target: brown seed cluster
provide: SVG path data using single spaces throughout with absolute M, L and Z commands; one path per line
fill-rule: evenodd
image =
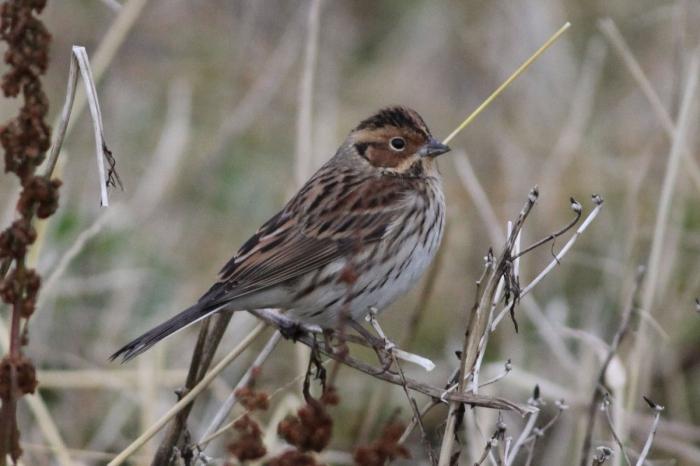
M 15 262 L 15 270 L 4 278 L 0 287 L 0 297 L 24 317 L 28 317 L 33 312 L 40 283 L 39 278 L 34 271 L 24 269 L 24 258 L 28 247 L 36 240 L 36 233 L 31 223 L 34 215 L 44 219 L 54 213 L 58 206 L 58 192 L 61 182 L 34 175 L 36 170 L 43 160 L 50 145 L 50 128 L 45 120 L 48 110 L 48 102 L 39 78 L 46 71 L 51 37 L 42 22 L 33 15 L 42 12 L 47 0 L 12 0 L 0 4 L 0 38 L 9 45 L 3 59 L 10 67 L 2 78 L 1 87 L 6 97 L 16 97 L 21 94 L 24 100 L 18 116 L 0 127 L 0 143 L 4 151 L 5 171 L 16 173 L 23 188 L 16 208 L 21 217 L 0 234 L 0 268 L 6 270 L 11 260 Z
M 410 458 L 410 454 L 406 448 L 398 442 L 405 428 L 401 423 L 391 423 L 384 428 L 380 438 L 374 441 L 368 446 L 357 448 L 354 455 L 354 461 L 357 466 L 383 466 L 389 462 L 399 458 Z
M 333 423 L 331 418 L 327 411 L 327 407 L 338 403 L 339 399 L 333 387 L 328 387 L 319 401 L 309 397 L 307 404 L 298 409 L 296 416 L 289 416 L 278 424 L 278 435 L 302 452 L 313 451 L 320 452 L 327 446 L 331 439 Z
M 301 452 L 297 450 L 289 450 L 271 460 L 270 462 L 266 463 L 269 466 L 326 466 L 317 462 L 314 457 L 306 453 Z
M 265 455 L 267 451 L 262 440 L 262 432 L 257 422 L 251 418 L 248 413 L 234 423 L 233 428 L 237 435 L 237 439 L 229 445 L 228 449 L 230 453 L 242 462 L 261 458 Z
M 244 408 L 249 411 L 262 410 L 267 410 L 269 406 L 269 397 L 265 392 L 257 391 L 250 387 L 243 387 L 235 391 L 236 397 Z
M 241 462 L 259 459 L 266 455 L 267 451 L 262 439 L 262 431 L 258 424 L 249 414 L 245 414 L 242 418 L 236 421 L 233 426 L 233 429 L 236 433 L 236 438 L 228 447 L 229 452 Z M 269 396 L 265 393 L 254 389 L 255 382 L 259 375 L 259 369 L 254 369 L 248 386 L 238 389 L 235 393 L 236 397 L 249 412 L 267 410 L 269 406 Z
M 44 120 L 48 110 L 48 101 L 43 91 L 39 78 L 46 70 L 48 63 L 48 53 L 51 37 L 43 23 L 33 15 L 42 11 L 47 0 L 16 0 L 3 3 L 0 7 L 0 38 L 9 45 L 4 57 L 5 61 L 11 69 L 3 76 L 1 86 L 6 97 L 17 97 L 21 91 L 24 98 L 24 103 L 18 116 L 0 129 L 0 141 L 5 151 L 5 171 L 15 172 L 24 181 L 33 174 L 36 166 L 42 162 L 46 151 L 50 145 L 50 128 Z
M 25 264 L 26 249 L 37 239 L 32 223 L 33 217 L 46 218 L 55 212 L 58 206 L 58 189 L 61 182 L 34 175 L 50 147 L 51 131 L 45 120 L 48 112 L 48 100 L 42 88 L 40 77 L 47 69 L 51 36 L 36 15 L 44 9 L 47 0 L 8 0 L 0 3 L 0 39 L 7 44 L 4 60 L 9 70 L 2 76 L 0 87 L 7 98 L 22 96 L 23 102 L 17 116 L 0 127 L 0 144 L 3 148 L 5 172 L 15 173 L 23 189 L 17 204 L 19 218 L 0 234 L 0 299 L 12 306 L 12 322 L 9 354 L 0 361 L 0 456 L 10 455 L 15 463 L 21 455 L 16 416 L 17 398 L 34 391 L 37 384 L 34 366 L 21 352 L 21 346 L 26 344 L 25 332 L 21 331 L 21 318 L 28 319 L 34 311 L 41 282 L 35 271 L 27 268 Z

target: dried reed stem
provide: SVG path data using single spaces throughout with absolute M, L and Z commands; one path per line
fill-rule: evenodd
M 108 464 L 108 466 L 116 466 L 125 462 L 129 457 L 146 443 L 151 438 L 155 435 L 173 418 L 182 410 L 186 407 L 232 362 L 245 350 L 266 327 L 264 323 L 259 323 L 254 329 L 250 331 L 242 341 L 226 356 L 200 380 L 198 384 L 191 389 L 154 424 L 111 461 Z
M 499 95 L 533 63 L 571 26 L 570 22 L 566 22 L 563 26 L 548 39 L 542 46 L 517 68 L 515 72 L 508 78 L 488 97 L 454 130 L 444 139 L 443 143 L 447 144 L 460 132 L 464 129 Z
M 642 292 L 641 305 L 641 311 L 653 315 L 654 305 L 663 253 L 671 206 L 679 172 L 680 163 L 687 136 L 692 106 L 696 101 L 695 96 L 698 79 L 698 71 L 700 63 L 700 51 L 695 51 L 689 68 L 687 82 L 680 108 L 675 134 L 668 159 L 661 192 L 658 203 L 657 212 L 650 254 L 647 267 L 647 274 Z M 648 341 L 649 335 L 648 323 L 646 319 L 641 319 L 630 360 L 630 378 L 627 397 L 627 409 L 631 411 L 640 389 L 642 366 L 647 365 L 647 358 L 650 346 Z M 623 437 L 627 429 L 622 429 Z

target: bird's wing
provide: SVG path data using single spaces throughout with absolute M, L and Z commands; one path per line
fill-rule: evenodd
M 220 279 L 199 301 L 222 303 L 278 285 L 311 272 L 338 259 L 355 253 L 368 244 L 382 239 L 390 229 L 394 227 L 403 210 L 407 208 L 406 195 L 411 186 L 399 178 L 356 174 L 339 170 L 324 173 L 322 168 L 299 192 L 284 209 L 263 225 L 241 248 L 220 272 Z

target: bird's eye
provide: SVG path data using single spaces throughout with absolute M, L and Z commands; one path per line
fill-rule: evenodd
M 393 150 L 397 151 L 401 151 L 405 148 L 406 144 L 405 140 L 403 138 L 399 137 L 395 137 L 390 140 L 390 145 Z

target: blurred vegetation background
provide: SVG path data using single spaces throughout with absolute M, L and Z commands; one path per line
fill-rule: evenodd
M 512 2 L 507 0 L 322 2 L 312 89 L 312 144 L 307 163 L 295 157 L 309 2 L 280 0 L 137 0 L 144 4 L 98 85 L 107 142 L 115 157 L 125 191 L 112 190 L 110 208 L 100 208 L 89 113 L 82 112 L 60 158 L 61 208 L 47 224 L 37 263 L 44 280 L 39 311 L 31 321 L 28 353 L 39 367 L 40 393 L 75 464 L 104 464 L 177 400 L 172 391 L 182 384 L 197 330 L 189 328 L 126 366 L 108 362 L 107 357 L 124 343 L 198 299 L 241 243 L 280 208 L 306 174 L 330 157 L 353 125 L 382 106 L 399 103 L 418 109 L 437 138 L 446 135 L 567 19 L 574 27 L 451 144 L 457 153 L 441 159 L 449 208 L 443 257 L 416 337 L 404 348 L 431 358 L 438 366 L 432 373 L 406 368 L 412 376 L 442 386 L 454 366 L 486 250 L 503 246 L 481 212 L 488 207 L 465 187 L 465 165 L 454 163 L 465 153 L 501 228 L 517 214 L 531 186 L 539 185 L 541 197 L 524 231 L 524 245 L 552 232 L 570 220 L 569 195 L 591 210 L 593 192 L 606 199 L 602 212 L 559 266 L 535 291 L 532 302 L 519 310 L 519 334 L 507 322 L 492 336 L 482 379 L 501 373 L 505 359 L 512 359 L 513 372 L 484 392 L 525 402 L 537 383 L 547 403 L 542 421 L 554 414 L 553 400 L 564 398 L 571 407 L 538 445 L 533 464 L 572 465 L 580 451 L 584 415 L 607 342 L 611 341 L 632 288 L 635 269 L 648 261 L 671 144 L 662 122 L 620 55 L 599 27 L 599 20 L 612 17 L 673 122 L 678 114 L 691 56 L 699 44 L 700 4 L 691 0 L 555 0 Z M 693 302 L 700 293 L 700 188 L 683 164 L 676 178 L 652 306 L 641 313 L 650 325 L 639 392 L 666 406 L 651 458 L 676 460 L 681 465 L 700 464 L 700 318 Z M 58 114 L 64 99 L 71 44 L 85 45 L 92 57 L 117 18 L 136 0 L 53 0 L 42 16 L 53 36 L 51 65 L 45 81 L 53 112 Z M 400 388 L 387 388 L 364 374 L 342 370 L 332 451 L 350 453 L 356 444 L 374 438 L 391 416 L 410 421 L 410 409 Z M 195 439 L 256 353 L 251 351 L 230 367 L 196 404 L 189 425 Z M 26 452 L 23 464 L 56 464 L 43 423 L 24 405 L 20 427 Z M 294 344 L 285 340 L 263 369 L 258 386 L 270 392 L 292 380 L 307 363 L 299 357 L 293 364 Z M 640 396 L 620 401 L 632 448 L 640 451 L 652 419 Z M 419 288 L 394 305 L 381 319 L 388 334 L 400 338 L 419 294 Z M 522 259 L 522 280 L 527 284 L 552 258 L 547 246 Z M 618 384 L 629 380 L 630 356 L 636 337 L 637 321 L 614 366 Z M 222 346 L 229 349 L 255 324 L 250 315 L 236 315 Z M 17 187 L 9 176 L 0 185 L 4 225 L 12 217 Z M 272 413 L 286 413 L 300 404 L 298 384 L 274 398 Z M 446 410 L 440 407 L 425 418 L 431 438 L 439 446 Z M 697 118 L 690 123 L 686 145 L 697 162 Z M 478 410 L 484 437 L 493 431 L 496 413 Z M 601 417 L 593 445 L 611 445 L 611 437 Z M 140 451 L 133 464 L 149 464 L 157 439 Z M 225 437 L 206 450 L 214 458 L 227 458 Z M 425 464 L 418 436 L 410 447 L 415 459 L 399 464 Z M 478 437 L 461 457 L 468 464 L 470 452 L 481 452 L 485 441 Z M 520 417 L 505 417 L 513 436 L 523 427 Z M 14 113 L 14 103 L 4 101 L 0 111 L 2 121 Z M 368 406 L 378 390 L 387 390 L 383 404 Z M 352 464 L 340 452 L 331 464 Z

